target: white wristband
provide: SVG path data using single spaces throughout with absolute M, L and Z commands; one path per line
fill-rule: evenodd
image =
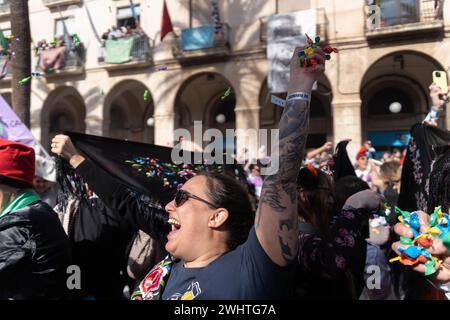
M 430 109 L 430 112 L 429 112 L 424 120 L 425 121 L 430 121 L 439 119 L 440 115 L 440 108 L 432 106 Z
M 271 98 L 271 103 L 272 103 L 281 107 L 285 107 L 286 103 L 286 101 L 274 95 L 272 95 Z
M 288 102 L 292 100 L 301 100 L 310 102 L 311 96 L 311 94 L 306 92 L 296 92 L 289 95 L 288 96 L 286 101 Z

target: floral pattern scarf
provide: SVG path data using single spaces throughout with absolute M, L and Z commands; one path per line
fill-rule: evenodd
M 427 212 L 435 209 L 431 207 L 429 191 L 430 185 L 430 177 L 435 161 L 440 154 L 447 149 L 450 142 L 450 132 L 446 130 L 420 123 L 413 126 L 411 130 L 411 138 L 409 143 L 405 160 L 402 171 L 401 189 L 397 206 L 403 210 L 414 211 L 419 209 Z
M 167 255 L 163 260 L 153 267 L 151 271 L 147 274 L 137 287 L 131 296 L 131 300 L 161 300 L 164 289 L 166 285 L 172 269 L 173 265 L 173 260 L 171 256 Z

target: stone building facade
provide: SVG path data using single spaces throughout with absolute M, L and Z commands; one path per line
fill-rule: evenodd
M 211 0 L 166 0 L 175 32 L 161 41 L 159 37 L 164 0 L 133 0 L 143 33 L 134 42 L 131 61 L 111 64 L 105 61 L 106 48 L 100 36 L 114 25 L 128 25 L 133 19 L 129 0 L 29 0 L 33 46 L 42 39 L 50 40 L 57 34 L 62 34 L 65 26 L 70 34 L 76 34 L 82 43 L 82 51 L 65 55 L 66 67 L 32 80 L 31 129 L 47 148 L 54 133 L 67 130 L 166 145 L 175 144 L 174 129 L 185 128 L 194 133 L 194 121 L 202 121 L 202 130 L 216 128 L 223 132 L 227 129 L 276 128 L 282 110 L 271 103 L 267 82 L 268 69 L 266 27 L 268 18 L 275 14 L 312 9 L 316 16 L 318 33 L 324 42 L 341 49 L 328 64 L 326 73 L 313 94 L 309 146 L 318 146 L 327 141 L 337 142 L 346 138 L 353 139 L 348 151 L 353 155 L 365 139 L 370 139 L 381 148 L 396 146 L 391 141 L 398 140 L 404 145 L 404 136 L 412 124 L 424 117 L 430 104 L 428 93 L 432 70 L 450 70 L 450 1 L 420 0 L 282 0 L 218 0 L 221 18 L 226 27 L 222 40 L 211 47 L 185 50 L 192 44 L 182 36 L 204 31 L 211 23 Z M 10 27 L 8 2 L 0 3 L 0 27 L 7 34 Z M 0 93 L 10 102 L 11 77 L 7 76 L 0 83 Z M 369 16 L 372 2 L 381 9 L 381 19 L 375 28 Z M 237 137 L 237 153 L 248 140 L 244 133 Z M 391 102 L 399 102 L 403 108 L 395 114 L 388 109 Z M 450 116 L 447 112 L 442 121 L 444 127 L 450 128 Z M 39 56 L 33 54 L 33 65 L 39 66 Z M 257 144 L 246 146 L 256 153 Z M 193 149 L 205 147 L 192 142 Z M 147 90 L 149 99 L 142 98 Z

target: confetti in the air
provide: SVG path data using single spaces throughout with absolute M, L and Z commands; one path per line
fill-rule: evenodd
M 148 101 L 150 97 L 150 92 L 147 90 L 145 90 L 144 95 L 144 101 Z

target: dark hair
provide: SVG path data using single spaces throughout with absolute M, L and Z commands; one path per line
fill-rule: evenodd
M 25 182 L 15 179 L 13 179 L 7 176 L 1 175 L 0 176 L 0 184 L 2 184 L 18 189 L 26 189 L 33 188 L 33 185 L 31 185 Z
M 298 215 L 304 218 L 306 222 L 310 223 L 315 227 L 320 230 L 323 236 L 327 236 L 329 228 L 329 221 L 333 211 L 333 204 L 330 200 L 330 196 L 334 201 L 334 190 L 331 178 L 323 172 L 314 168 L 302 168 L 299 173 L 297 180 L 297 184 L 299 188 L 298 201 Z
M 251 164 L 249 167 L 250 172 L 256 167 L 258 167 L 258 165 L 256 164 Z
M 355 176 L 346 176 L 339 179 L 335 182 L 335 211 L 340 212 L 346 201 L 352 195 L 364 190 L 370 189 L 369 185 L 361 179 Z
M 207 180 L 207 193 L 209 200 L 218 208 L 224 208 L 228 210 L 229 215 L 224 227 L 229 231 L 229 237 L 227 241 L 228 247 L 232 250 L 247 240 L 249 232 L 254 222 L 254 214 L 248 193 L 243 185 L 237 180 L 227 175 L 213 171 L 203 171 L 197 175 L 200 176 L 204 176 Z

